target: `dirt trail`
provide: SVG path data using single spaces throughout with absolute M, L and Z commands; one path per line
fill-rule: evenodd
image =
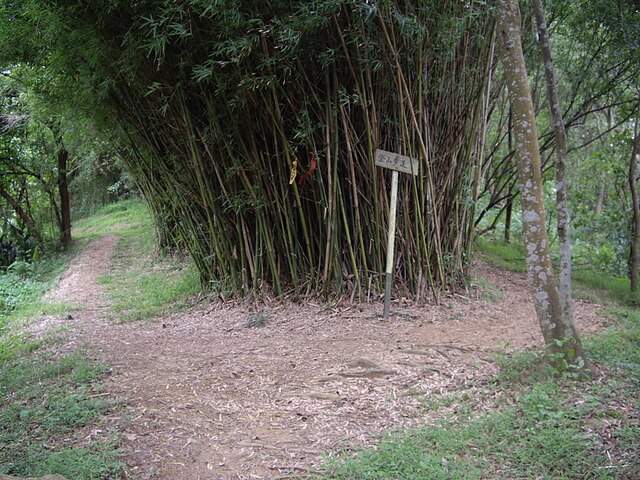
M 530 347 L 538 344 L 540 337 L 523 275 L 498 271 L 481 264 L 475 274 L 496 285 L 498 299 L 492 301 L 459 297 L 446 299 L 442 305 L 417 307 L 396 302 L 392 319 L 380 319 L 381 305 L 348 305 L 330 308 L 314 303 L 303 305 L 279 304 L 257 313 L 239 305 L 213 304 L 188 312 L 143 323 L 109 324 L 102 313 L 107 304 L 96 277 L 108 271 L 116 237 L 108 236 L 94 242 L 77 258 L 52 294 L 57 299 L 77 302 L 82 308 L 71 321 L 71 341 L 114 368 L 106 386 L 108 391 L 124 400 L 125 408 L 104 420 L 124 429 L 121 448 L 132 478 L 183 479 L 277 478 L 289 473 L 300 476 L 318 462 L 323 451 L 370 445 L 378 432 L 428 424 L 431 420 L 423 402 L 458 389 L 477 390 L 497 372 L 489 354 L 497 347 Z M 600 305 L 577 301 L 576 318 L 583 334 L 604 326 L 597 314 Z M 249 328 L 250 322 L 262 318 L 264 326 Z

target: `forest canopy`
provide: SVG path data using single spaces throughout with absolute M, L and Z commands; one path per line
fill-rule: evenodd
M 366 298 L 381 291 L 388 217 L 388 172 L 374 166 L 374 151 L 379 148 L 419 159 L 419 176 L 401 176 L 398 230 L 397 285 L 407 294 L 420 299 L 465 282 L 474 236 L 492 231 L 504 221 L 507 239 L 517 219 L 512 222 L 513 205 L 518 198 L 510 115 L 497 56 L 493 4 L 482 1 L 387 1 L 349 0 L 301 1 L 30 1 L 2 3 L 1 60 L 8 72 L 17 66 L 28 72 L 28 87 L 69 122 L 88 125 L 111 144 L 154 212 L 160 244 L 166 249 L 187 248 L 196 263 L 205 287 L 241 293 L 264 290 L 299 295 L 312 292 Z M 566 128 L 580 131 L 569 143 L 570 150 L 593 149 L 610 132 L 627 127 L 634 115 L 638 72 L 638 14 L 635 2 L 567 1 L 553 3 L 549 21 L 557 46 Z M 541 148 L 547 172 L 555 145 L 539 79 L 542 65 L 535 50 L 534 18 L 523 5 L 524 48 L 532 67 L 532 85 L 540 126 Z M 612 114 L 610 127 L 603 127 L 604 114 Z

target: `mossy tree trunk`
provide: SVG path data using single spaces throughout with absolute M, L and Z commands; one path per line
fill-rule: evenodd
M 513 116 L 522 210 L 523 232 L 526 250 L 526 259 L 529 282 L 538 319 L 547 349 L 548 358 L 557 369 L 574 371 L 583 375 L 588 375 L 589 369 L 579 336 L 570 317 L 563 315 L 560 299 L 550 258 L 548 237 L 546 231 L 540 154 L 535 116 L 521 42 L 520 22 L 520 11 L 516 0 L 497 0 L 498 25 L 501 47 L 501 57 Z

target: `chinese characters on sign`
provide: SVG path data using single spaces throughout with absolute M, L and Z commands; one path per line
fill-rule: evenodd
M 405 173 L 416 175 L 418 174 L 418 169 L 419 163 L 417 159 L 395 153 L 377 149 L 375 156 L 375 162 L 376 166 L 387 168 Z

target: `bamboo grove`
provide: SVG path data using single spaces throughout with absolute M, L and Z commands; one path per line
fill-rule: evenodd
M 420 159 L 419 176 L 401 176 L 395 285 L 407 295 L 423 300 L 463 281 L 472 240 L 475 201 L 479 186 L 484 117 L 493 50 L 493 25 L 481 2 L 448 0 L 276 2 L 190 1 L 176 2 L 107 2 L 88 11 L 74 10 L 74 31 L 91 32 L 100 53 L 92 56 L 93 82 L 120 122 L 127 139 L 125 161 L 151 206 L 163 244 L 187 247 L 207 287 L 242 294 L 266 291 L 300 297 L 310 293 L 364 299 L 377 295 L 382 287 L 387 230 L 389 173 L 374 166 L 374 151 L 380 148 Z

